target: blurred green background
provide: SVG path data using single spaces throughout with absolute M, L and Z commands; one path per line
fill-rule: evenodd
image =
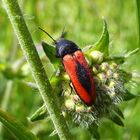
M 39 26 L 49 32 L 56 40 L 60 35 L 64 26 L 66 25 L 66 30 L 68 33 L 67 38 L 74 41 L 81 47 L 95 43 L 100 37 L 102 30 L 102 16 L 106 19 L 110 36 L 110 55 L 122 55 L 138 47 L 138 33 L 136 9 L 136 4 L 135 0 L 129 0 L 125 1 L 121 0 L 76 0 L 28 0 L 21 0 L 19 3 L 23 13 L 25 20 L 40 54 L 43 59 L 44 54 L 40 46 L 42 40 L 51 43 L 52 41 L 38 29 Z M 27 117 L 31 115 L 34 111 L 42 105 L 42 101 L 36 91 L 26 85 L 24 81 L 29 81 L 34 82 L 30 71 L 24 59 L 18 43 L 6 13 L 0 1 L 0 103 L 1 107 L 29 127 L 32 131 L 38 135 L 41 140 L 55 140 L 59 138 L 56 135 L 51 137 L 50 135 L 53 130 L 53 124 L 48 120 L 40 121 L 29 125 L 27 122 Z M 100 125 L 99 130 L 101 136 L 101 140 L 136 140 L 140 139 L 140 124 L 139 120 L 140 116 L 140 104 L 139 99 L 135 99 L 126 103 L 122 103 L 120 106 L 124 113 L 125 119 L 125 127 L 123 128 L 112 123 L 111 121 L 103 120 Z M 128 71 L 134 70 L 139 72 L 140 66 L 139 62 L 140 58 L 140 52 L 127 60 L 123 67 Z M 78 128 L 72 128 L 71 131 L 75 138 L 75 140 L 82 140 L 91 139 L 90 134 L 85 129 L 76 127 Z M 14 136 L 4 128 L 0 128 L 0 132 L 2 132 L 0 138 L 4 140 L 15 140 Z M 138 85 L 134 85 L 128 88 L 134 93 L 138 95 L 140 91 L 140 87 Z M 47 72 L 49 76 L 51 69 L 46 58 L 44 65 L 47 69 Z M 137 78 L 138 82 L 140 83 L 138 77 Z M 2 71 L 6 68 L 5 72 Z

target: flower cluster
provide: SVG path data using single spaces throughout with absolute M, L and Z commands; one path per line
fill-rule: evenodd
M 94 79 L 96 91 L 96 99 L 95 103 L 91 106 L 90 107 L 84 104 L 80 99 L 78 95 L 77 95 L 74 90 L 70 95 L 70 91 L 66 91 L 64 95 L 64 100 L 65 111 L 71 114 L 73 118 L 74 121 L 85 127 L 87 127 L 93 123 L 99 123 L 100 118 L 105 117 L 110 117 L 112 111 L 114 111 L 118 110 L 118 109 L 117 105 L 122 101 L 125 99 L 126 95 L 128 92 L 126 88 L 125 87 L 125 83 L 130 81 L 131 77 L 132 77 L 131 73 L 128 73 L 124 71 L 120 68 L 121 65 L 116 63 L 115 61 L 109 61 L 105 60 L 103 53 L 99 51 L 93 51 L 89 54 L 90 56 L 90 63 L 92 62 L 91 67 L 90 65 L 93 75 L 94 75 Z

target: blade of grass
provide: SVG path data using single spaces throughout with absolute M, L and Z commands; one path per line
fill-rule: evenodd
M 67 140 L 71 139 L 70 136 L 67 125 L 61 112 L 59 107 L 58 106 L 57 101 L 53 92 L 52 93 L 52 88 L 49 81 L 42 64 L 32 39 L 25 22 L 19 6 L 17 0 L 2 0 L 4 6 L 12 25 L 14 29 L 16 35 L 18 39 L 20 45 L 29 64 L 34 78 L 38 87 L 39 91 L 40 94 L 43 100 L 46 105 L 46 107 L 54 124 L 56 130 L 61 140 Z
M 138 25 L 139 37 L 139 48 L 140 46 L 140 0 L 136 0 L 137 12 Z
M 7 108 L 9 101 L 10 97 L 13 87 L 13 81 L 10 81 L 10 80 L 6 83 L 4 95 L 1 105 L 1 107 L 3 110 L 7 110 Z M 3 125 L 1 124 L 0 124 L 0 139 L 2 136 Z
M 26 128 L 23 126 L 23 124 L 18 121 L 7 113 L 3 111 L 0 109 L 0 120 L 4 125 L 4 126 L 8 129 L 15 135 L 17 139 L 22 140 L 38 140 L 38 138 Z
M 10 80 L 9 79 L 5 85 L 5 87 L 4 92 L 1 104 L 1 108 L 6 111 L 8 107 L 10 101 L 10 97 L 13 89 L 13 81 Z M 7 57 L 7 61 L 11 63 L 13 63 L 18 49 L 17 43 L 17 39 L 15 35 L 13 37 L 13 43 L 10 48 L 10 50 Z M 1 137 L 0 138 L 4 137 L 3 136 L 2 132 L 3 130 L 3 126 L 4 125 L 0 124 L 0 135 Z M 18 69 L 19 69 L 19 67 L 15 68 Z

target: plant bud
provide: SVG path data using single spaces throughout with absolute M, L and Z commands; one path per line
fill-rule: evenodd
M 84 107 L 83 105 L 79 105 L 81 106 L 76 106 L 76 112 L 83 112 L 85 108 Z
M 106 74 L 108 78 L 114 77 L 113 76 L 113 71 L 109 69 L 109 70 L 106 71 Z
M 114 62 L 112 62 L 110 65 L 110 69 L 114 70 L 119 66 Z
M 102 64 L 101 62 L 100 69 L 101 71 L 106 72 L 109 68 L 109 64 L 107 62 L 103 62 Z
M 101 81 L 103 83 L 105 83 L 107 79 L 106 75 L 104 74 L 106 73 L 100 73 L 98 74 L 97 75 L 97 76 L 100 82 Z
M 110 80 L 109 87 L 110 88 L 114 88 L 116 84 L 113 80 Z
M 119 78 L 119 74 L 118 73 L 114 73 L 113 76 L 114 79 L 118 80 Z
M 67 109 L 72 110 L 74 109 L 75 103 L 74 104 L 73 100 L 69 99 L 67 101 L 66 99 L 65 105 Z
M 98 64 L 102 62 L 103 60 L 103 53 L 102 53 L 99 51 L 93 51 L 90 53 L 91 59 L 92 57 L 92 62 Z

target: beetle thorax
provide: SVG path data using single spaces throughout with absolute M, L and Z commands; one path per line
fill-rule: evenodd
M 79 50 L 78 46 L 73 42 L 69 40 L 61 39 L 59 39 L 56 44 L 56 54 L 57 56 L 62 58 L 67 54 L 71 54 L 78 50 Z

